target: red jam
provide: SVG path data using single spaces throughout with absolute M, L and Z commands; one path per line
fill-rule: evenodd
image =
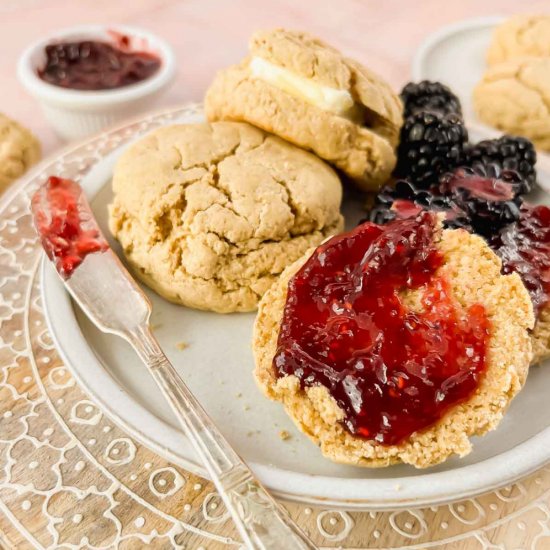
M 55 263 L 57 271 L 64 279 L 68 279 L 88 254 L 105 251 L 109 247 L 96 223 L 80 186 L 73 181 L 52 176 L 33 196 L 31 205 L 36 229 L 41 239 L 42 244 L 49 258 Z
M 535 206 L 524 203 L 521 207 L 519 221 L 507 226 L 491 240 L 490 245 L 503 260 L 503 273 L 517 272 L 530 294 L 536 316 L 550 300 L 550 208 L 546 206 Z
M 161 65 L 160 59 L 152 53 L 140 51 L 127 51 L 128 40 L 124 41 L 119 39 L 120 49 L 106 42 L 96 41 L 62 42 L 49 45 L 45 47 L 46 61 L 45 66 L 37 71 L 41 79 L 53 85 L 76 90 L 105 90 L 119 88 L 140 82 L 148 78 L 158 71 Z
M 435 214 L 424 211 L 415 218 L 397 220 L 382 226 L 368 222 L 321 245 L 289 283 L 288 294 L 273 365 L 278 376 L 295 375 L 304 387 L 324 385 L 345 413 L 343 424 L 352 434 L 387 445 L 399 443 L 414 432 L 428 427 L 441 418 L 450 407 L 466 399 L 473 393 L 484 370 L 489 324 L 483 305 L 475 305 L 464 311 L 458 306 L 445 279 L 436 272 L 444 260 L 434 244 Z M 403 291 L 418 289 L 422 306 L 415 311 L 404 302 Z

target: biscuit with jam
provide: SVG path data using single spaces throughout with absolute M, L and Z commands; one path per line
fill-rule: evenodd
M 349 233 L 332 239 L 288 267 L 260 303 L 254 331 L 255 378 L 267 397 L 281 402 L 295 424 L 319 446 L 323 455 L 336 462 L 367 467 L 382 467 L 401 462 L 422 468 L 438 464 L 455 454 L 463 457 L 473 449 L 470 437 L 496 429 L 510 402 L 525 383 L 531 356 L 531 344 L 528 331 L 533 325 L 533 308 L 528 294 L 517 273 L 501 275 L 501 261 L 482 239 L 463 230 L 442 230 L 434 224 L 433 234 L 426 240 L 428 214 L 421 214 L 422 219 L 393 222 L 385 226 L 366 224 Z M 403 253 L 411 267 L 403 268 Z
M 389 178 L 396 161 L 395 151 L 402 122 L 402 106 L 399 98 L 385 81 L 356 61 L 345 57 L 335 49 L 307 33 L 279 29 L 254 33 L 250 43 L 250 54 L 239 64 L 220 71 L 206 95 L 205 107 L 209 120 L 227 120 L 246 121 L 314 153 L 335 166 L 353 180 L 363 189 L 376 190 Z
M 340 180 L 331 167 L 313 155 L 247 124 L 230 122 L 178 125 L 158 129 L 135 143 L 122 155 L 115 168 L 113 182 L 114 199 L 110 209 L 110 228 L 139 279 L 170 301 L 190 307 L 221 312 L 248 311 L 256 309 L 259 299 L 287 266 L 303 255 L 306 250 L 341 230 L 344 221 L 340 213 L 342 193 Z

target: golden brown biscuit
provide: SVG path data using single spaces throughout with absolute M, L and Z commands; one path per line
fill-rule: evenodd
M 278 30 L 258 32 L 251 39 L 249 56 L 239 64 L 222 71 L 217 75 L 206 96 L 205 107 L 209 120 L 229 120 L 246 121 L 315 153 L 341 170 L 364 189 L 377 189 L 387 180 L 395 164 L 395 150 L 402 121 L 402 106 L 398 97 L 382 79 L 355 61 L 347 58 L 324 42 L 306 33 Z
M 110 209 L 110 227 L 139 278 L 167 299 L 191 307 L 221 312 L 248 311 L 255 309 L 260 298 L 287 265 L 328 236 L 341 230 L 343 221 L 339 211 L 342 194 L 341 184 L 335 172 L 317 157 L 247 124 L 222 122 L 210 124 L 178 125 L 159 129 L 132 145 L 119 160 L 113 176 L 114 201 Z
M 41 149 L 39 143 L 32 133 L 15 121 L 0 113 L 0 192 L 10 183 L 23 174 L 28 168 L 39 160 L 41 155 Z
M 382 467 L 401 462 L 422 468 L 441 463 L 454 453 L 463 456 L 472 450 L 470 436 L 483 434 L 497 426 L 510 402 L 522 387 L 525 381 L 531 356 L 531 344 L 528 331 L 533 325 L 533 309 L 528 293 L 517 274 L 501 275 L 501 262 L 481 238 L 461 230 L 444 230 L 438 245 L 445 258 L 443 269 L 457 303 L 466 308 L 476 303 L 484 304 L 491 326 L 486 370 L 474 395 L 467 401 L 453 406 L 440 421 L 426 430 L 414 433 L 405 441 L 396 445 L 385 445 L 353 436 L 339 422 L 344 414 L 324 386 L 313 386 L 301 391 L 299 380 L 294 376 L 277 378 L 272 367 L 272 360 L 276 351 L 279 329 L 285 303 L 288 282 L 310 256 L 312 251 L 285 270 L 279 280 L 265 295 L 260 304 L 254 331 L 253 346 L 256 364 L 255 375 L 257 382 L 267 397 L 281 402 L 297 426 L 319 446 L 324 456 L 336 462 L 368 467 Z
M 531 56 L 550 57 L 550 15 L 528 15 L 524 14 L 512 17 L 497 27 L 494 32 L 490 46 L 487 52 L 487 61 L 490 65 L 506 61 L 513 58 Z
M 538 148 L 550 150 L 550 57 L 532 57 L 515 59 L 489 67 L 482 80 L 475 88 L 473 96 L 475 112 L 482 121 L 508 133 L 528 137 Z
M 537 364 L 550 357 L 550 305 L 547 305 L 541 309 L 537 317 L 534 329 L 531 336 L 532 340 L 533 353 L 532 364 Z

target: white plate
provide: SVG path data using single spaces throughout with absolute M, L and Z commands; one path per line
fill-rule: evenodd
M 318 448 L 296 430 L 280 405 L 264 398 L 256 387 L 252 376 L 253 362 L 250 344 L 254 314 L 223 315 L 196 311 L 174 305 L 148 291 L 154 306 L 153 321 L 155 332 L 168 356 L 222 431 L 268 487 L 283 497 L 308 503 L 366 509 L 394 508 L 433 504 L 471 496 L 508 484 L 542 466 L 550 457 L 550 408 L 546 405 L 550 391 L 550 371 L 543 367 L 532 369 L 526 387 L 516 400 L 498 430 L 474 442 L 475 451 L 464 459 L 455 458 L 431 470 L 418 470 L 404 465 L 372 470 L 334 464 L 322 458 Z M 129 346 L 118 338 L 100 333 L 72 304 L 59 279 L 49 264 L 44 264 L 42 276 L 45 314 L 57 348 L 77 379 L 108 413 L 140 441 L 187 469 L 204 474 L 164 400 Z M 114 164 L 121 152 L 121 148 L 104 157 L 99 154 L 95 165 L 82 182 L 91 201 L 92 207 L 106 235 L 107 205 L 111 199 L 110 180 Z M 344 209 L 351 227 L 361 216 L 359 203 L 348 198 Z M 277 434 L 284 429 L 292 434 L 291 441 L 282 441 Z M 176 346 L 183 340 L 190 346 L 180 352 Z
M 415 82 L 425 79 L 439 81 L 449 86 L 461 101 L 465 120 L 476 120 L 472 104 L 472 93 L 475 86 L 481 79 L 486 69 L 485 54 L 491 41 L 492 33 L 496 25 L 503 21 L 503 17 L 486 17 L 466 20 L 443 28 L 432 34 L 422 43 L 413 57 L 412 68 L 412 77 Z

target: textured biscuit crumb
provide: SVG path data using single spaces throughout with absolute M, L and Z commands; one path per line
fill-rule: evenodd
M 342 229 L 343 219 L 339 211 L 342 195 L 341 183 L 335 172 L 319 158 L 245 123 L 220 122 L 211 124 L 176 125 L 159 129 L 132 145 L 118 161 L 113 178 L 114 199 L 110 209 L 110 229 L 122 246 L 125 255 L 139 278 L 168 300 L 194 308 L 225 312 L 254 310 L 260 298 L 287 265 L 299 258 L 307 249 Z
M 279 432 L 279 436 L 281 440 L 286 441 L 290 439 L 291 437 L 290 433 L 286 430 L 282 430 Z
M 183 341 L 176 343 L 176 348 L 180 351 L 182 351 L 188 348 L 189 346 L 189 344 Z
M 546 305 L 541 309 L 537 318 L 535 326 L 531 336 L 533 349 L 533 356 L 532 363 L 537 364 L 550 356 L 550 305 Z
M 256 366 L 255 375 L 258 384 L 267 397 L 281 402 L 299 429 L 319 445 L 323 455 L 336 462 L 369 467 L 381 467 L 401 462 L 423 468 L 443 462 L 453 454 L 464 456 L 472 450 L 470 436 L 483 434 L 497 426 L 512 399 L 520 390 L 525 382 L 532 351 L 528 331 L 533 325 L 533 309 L 528 293 L 517 274 L 500 275 L 501 262 L 480 237 L 470 234 L 463 230 L 444 230 L 437 245 L 444 255 L 444 264 L 440 269 L 449 282 L 454 297 L 464 309 L 477 302 L 484 305 L 491 324 L 486 370 L 474 394 L 465 402 L 453 406 L 436 424 L 425 430 L 413 433 L 409 438 L 399 444 L 386 446 L 354 436 L 344 429 L 339 422 L 345 415 L 324 386 L 318 385 L 301 389 L 299 381 L 295 376 L 277 377 L 272 366 L 289 281 L 311 254 L 312 250 L 285 271 L 279 280 L 265 295 L 260 305 L 254 329 L 253 346 Z
M 530 56 L 543 57 L 550 57 L 550 15 L 534 15 L 522 14 L 509 18 L 495 29 L 487 54 L 487 60 L 488 64 L 500 63 L 514 58 Z

